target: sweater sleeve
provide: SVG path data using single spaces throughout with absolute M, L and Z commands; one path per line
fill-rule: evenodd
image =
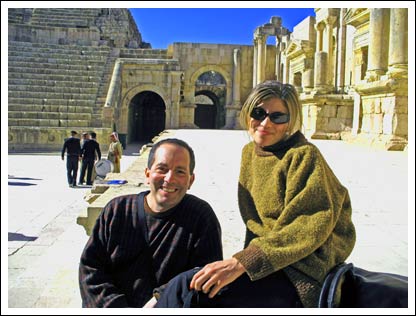
M 247 217 L 246 225 L 249 230 L 256 231 L 257 235 L 244 250 L 234 255 L 244 266 L 252 280 L 257 280 L 285 267 L 291 265 L 320 281 L 332 266 L 345 260 L 351 252 L 355 242 L 355 231 L 351 221 L 351 207 L 348 192 L 339 182 L 318 150 L 313 146 L 304 146 L 300 153 L 285 156 L 280 162 L 284 170 L 280 172 L 277 181 L 278 185 L 284 186 L 281 203 L 282 209 L 274 214 L 264 214 L 261 209 L 255 210 L 261 221 L 252 221 Z M 269 192 L 269 188 L 264 187 L 263 198 L 267 198 L 268 194 L 274 194 L 275 191 Z
M 220 224 L 214 212 L 210 206 L 207 203 L 204 207 L 205 211 L 201 212 L 201 214 L 205 215 L 201 218 L 200 223 L 198 230 L 198 237 L 196 241 L 193 246 L 194 251 L 191 258 L 192 262 L 190 266 L 192 267 L 202 267 L 206 264 L 214 261 L 218 261 L 223 259 L 221 236 L 221 229 Z
M 114 223 L 114 212 L 111 204 L 108 204 L 98 218 L 90 238 L 87 243 L 81 256 L 79 268 L 79 283 L 83 307 L 129 307 L 124 293 L 120 292 L 113 282 L 110 272 L 111 268 L 111 253 L 109 253 L 109 240 L 110 232 L 114 227 L 110 227 L 112 222 Z

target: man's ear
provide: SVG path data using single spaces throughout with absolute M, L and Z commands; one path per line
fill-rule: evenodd
M 195 179 L 195 174 L 192 174 L 190 179 L 190 183 L 189 184 L 188 189 L 190 189 Z
M 146 184 L 148 184 L 151 182 L 149 181 L 150 175 L 150 169 L 149 169 L 146 167 L 144 171 L 146 180 Z

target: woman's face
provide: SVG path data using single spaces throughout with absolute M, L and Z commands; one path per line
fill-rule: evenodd
M 249 126 L 249 132 L 253 139 L 255 143 L 262 147 L 269 146 L 274 144 L 280 141 L 285 137 L 288 127 L 288 123 L 278 124 L 273 123 L 267 115 L 262 121 L 250 117 Z M 262 108 L 269 114 L 275 112 L 288 113 L 288 110 L 285 105 L 283 100 L 276 98 L 272 98 L 262 102 L 257 106 Z

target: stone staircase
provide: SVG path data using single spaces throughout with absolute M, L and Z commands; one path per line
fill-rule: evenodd
M 142 43 L 140 34 L 128 9 L 85 8 L 8 8 L 8 131 L 9 151 L 52 149 L 60 149 L 64 140 L 69 134 L 70 130 L 85 131 L 95 130 L 99 139 L 107 139 L 113 127 L 111 118 L 103 119 L 103 109 L 116 59 L 123 56 L 135 56 L 131 58 L 159 58 L 167 53 L 162 50 L 149 54 L 143 49 L 136 50 L 122 47 L 138 48 Z
M 100 127 L 91 124 L 93 110 L 109 52 L 109 47 L 96 47 L 88 46 L 84 47 L 47 44 L 40 44 L 21 42 L 9 42 L 9 86 L 8 96 L 9 100 L 9 126 L 42 126 L 76 128 L 93 127 Z
M 50 142 L 55 143 L 45 147 L 59 148 L 64 138 L 68 136 L 69 130 L 95 130 L 103 127 L 99 118 L 101 114 L 100 109 L 96 109 L 96 100 L 107 92 L 103 90 L 99 91 L 100 86 L 109 86 L 102 80 L 109 80 L 103 75 L 111 49 L 106 46 L 88 46 L 19 42 L 9 41 L 8 54 L 8 112 L 9 134 L 9 149 L 17 149 L 21 143 L 27 141 L 20 133 L 33 133 L 34 128 L 47 129 L 48 138 Z M 59 134 L 52 137 L 48 135 L 54 130 Z M 16 143 L 16 147 L 10 148 L 10 143 Z
M 94 26 L 97 18 L 104 13 L 104 9 L 84 8 L 34 8 L 30 9 L 16 8 L 8 8 L 8 20 L 9 24 L 29 24 L 32 26 L 51 27 L 76 28 L 80 28 Z

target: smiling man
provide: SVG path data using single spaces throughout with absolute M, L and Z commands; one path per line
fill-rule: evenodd
M 209 262 L 222 259 L 221 230 L 217 217 L 208 203 L 192 195 L 186 193 L 194 181 L 195 158 L 192 148 L 182 140 L 170 138 L 160 141 L 153 146 L 149 154 L 147 167 L 145 171 L 146 181 L 151 190 L 135 194 L 115 198 L 108 203 L 101 213 L 81 257 L 79 271 L 79 281 L 83 307 L 142 307 L 147 303 L 153 305 L 157 296 L 169 280 L 181 272 L 199 266 L 203 266 Z

